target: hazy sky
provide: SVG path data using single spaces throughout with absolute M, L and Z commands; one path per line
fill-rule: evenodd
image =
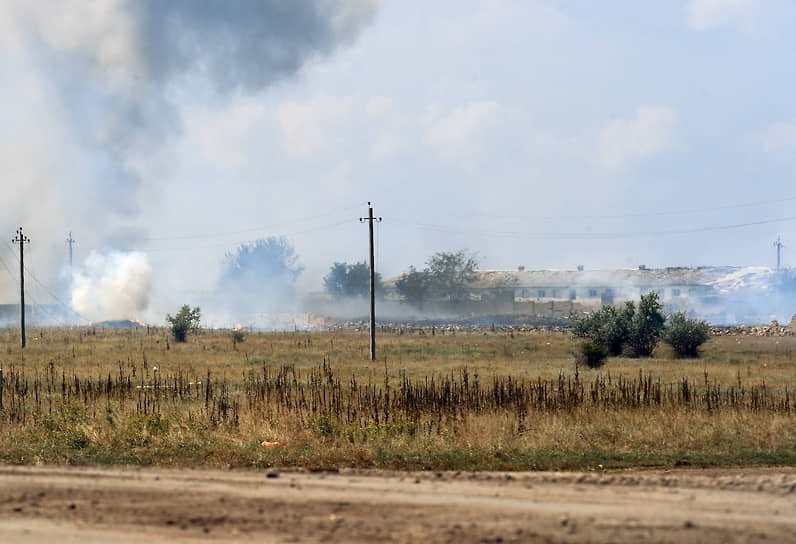
M 0 127 L 0 228 L 9 242 L 20 224 L 28 234 L 35 299 L 49 303 L 69 256 L 63 239 L 73 232 L 76 267 L 91 255 L 134 251 L 151 266 L 150 314 L 158 315 L 215 287 L 224 255 L 246 240 L 284 234 L 292 241 L 305 269 L 298 286 L 304 291 L 319 290 L 332 261 L 356 262 L 367 258 L 367 226 L 359 222 L 371 200 L 383 222 L 377 227 L 378 267 L 384 278 L 398 275 L 411 264 L 421 268 L 432 253 L 466 248 L 478 254 L 482 268 L 600 268 L 776 264 L 775 239 L 783 237 L 783 265 L 796 265 L 796 71 L 794 67 L 796 4 L 788 0 L 685 0 L 649 1 L 523 0 L 243 1 L 71 0 L 51 1 L 4 0 L 0 9 L 1 122 Z M 16 247 L 0 244 L 0 302 L 15 301 Z

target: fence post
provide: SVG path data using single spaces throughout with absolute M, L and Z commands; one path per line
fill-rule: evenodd
M 4 409 L 3 408 L 3 370 L 4 369 L 0 368 L 0 410 Z

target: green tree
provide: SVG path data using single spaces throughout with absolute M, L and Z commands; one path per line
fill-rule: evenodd
M 663 312 L 663 306 L 659 299 L 659 294 L 653 291 L 642 296 L 637 311 L 633 311 L 629 324 L 629 329 L 627 345 L 628 349 L 628 355 L 632 357 L 651 357 L 663 331 L 666 318 Z M 630 310 L 635 310 L 632 302 L 627 304 Z
M 200 322 L 200 308 L 198 307 L 191 309 L 189 305 L 183 305 L 174 317 L 167 313 L 166 321 L 170 323 L 173 334 L 176 342 L 185 342 L 188 331 L 195 331 L 199 328 Z
M 479 266 L 476 256 L 464 250 L 454 252 L 439 252 L 433 255 L 427 263 L 427 272 L 430 278 L 430 287 L 432 296 L 448 298 L 452 302 L 460 302 L 466 299 L 469 292 L 468 286 L 476 277 L 476 272 Z
M 325 290 L 335 298 L 365 297 L 369 296 L 370 283 L 370 273 L 369 266 L 364 262 L 360 262 L 353 264 L 335 262 L 332 266 L 329 273 L 323 278 Z M 375 290 L 377 295 L 383 294 L 383 282 L 380 274 L 377 271 L 374 275 Z
M 635 307 L 632 302 L 628 302 L 623 309 L 618 309 L 612 305 L 604 304 L 599 310 L 588 316 L 572 321 L 571 330 L 575 336 L 590 339 L 592 343 L 603 348 L 607 355 L 614 356 L 621 355 L 629 337 L 630 322 L 635 312 Z
M 400 276 L 395 283 L 397 292 L 409 303 L 422 309 L 423 304 L 429 295 L 431 287 L 431 279 L 428 270 L 418 271 L 414 266 L 410 266 L 409 270 Z
M 642 296 L 637 309 L 634 301 L 627 301 L 622 309 L 606 304 L 589 316 L 572 320 L 571 331 L 574 336 L 589 339 L 591 345 L 583 346 L 584 355 L 598 356 L 601 350 L 612 356 L 625 355 L 631 357 L 650 357 L 660 338 L 666 320 L 657 292 L 651 292 Z
M 688 318 L 685 312 L 681 311 L 673 314 L 669 317 L 669 322 L 665 328 L 662 335 L 663 341 L 667 343 L 674 349 L 675 353 L 678 358 L 699 358 L 699 348 L 710 339 L 710 327 L 708 323 L 702 320 Z

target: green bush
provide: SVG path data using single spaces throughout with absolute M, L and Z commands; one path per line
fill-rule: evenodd
M 231 335 L 232 339 L 233 347 L 240 343 L 244 342 L 245 338 L 245 333 L 243 330 L 237 329 L 232 331 Z
M 200 308 L 196 307 L 192 309 L 187 305 L 183 305 L 179 312 L 174 317 L 167 313 L 166 321 L 170 323 L 173 334 L 176 342 L 185 342 L 188 331 L 193 331 L 199 328 L 200 320 Z
M 642 296 L 637 309 L 634 302 L 628 300 L 621 309 L 606 304 L 591 315 L 572 321 L 571 330 L 576 337 L 589 339 L 593 345 L 603 348 L 607 355 L 615 356 L 622 355 L 633 357 L 650 357 L 663 331 L 665 319 L 657 291 Z
M 576 356 L 576 358 L 578 365 L 583 365 L 593 369 L 603 366 L 608 355 L 608 350 L 605 346 L 589 341 L 582 343 L 580 352 Z
M 627 344 L 627 355 L 631 357 L 651 357 L 663 331 L 666 319 L 663 313 L 663 306 L 659 299 L 658 293 L 654 291 L 642 296 L 637 310 L 633 312 L 629 324 Z M 632 309 L 632 301 L 627 306 Z
M 604 305 L 598 310 L 589 316 L 573 321 L 571 327 L 573 334 L 578 337 L 590 339 L 593 344 L 605 347 L 608 355 L 617 356 L 621 354 L 628 337 L 629 322 L 632 314 L 628 314 L 628 308 L 633 306 L 631 302 L 629 306 L 622 310 L 610 305 Z
M 699 358 L 699 349 L 710 337 L 710 327 L 707 322 L 687 317 L 686 313 L 681 311 L 671 315 L 669 322 L 663 333 L 662 339 L 673 348 L 675 353 L 678 358 Z

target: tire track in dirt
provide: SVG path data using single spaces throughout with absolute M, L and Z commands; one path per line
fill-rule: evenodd
M 42 467 L 0 466 L 0 541 L 12 544 L 39 542 L 205 542 L 214 540 L 228 542 L 557 542 L 796 542 L 796 468 L 762 469 L 642 471 L 610 473 L 413 473 L 349 470 L 332 473 L 279 471 Z

